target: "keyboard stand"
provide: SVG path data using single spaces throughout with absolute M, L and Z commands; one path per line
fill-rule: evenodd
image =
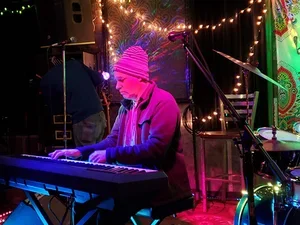
M 77 225 L 83 225 L 96 213 L 97 213 L 98 209 L 101 208 L 111 209 L 111 203 L 113 203 L 112 199 L 102 201 L 101 199 L 97 198 L 95 198 L 85 203 L 90 210 L 87 212 L 85 214 L 76 224 Z M 24 191 L 29 202 L 32 206 L 43 225 L 54 225 L 45 211 L 34 193 L 29 191 Z M 73 221 L 74 215 L 75 210 L 74 209 L 75 202 L 72 202 L 70 209 L 71 216 L 70 219 L 71 219 L 70 224 L 72 225 L 76 225 Z M 101 201 L 100 205 L 99 201 Z
M 76 225 L 82 225 L 86 224 L 86 223 L 98 210 L 99 209 L 94 209 L 92 210 L 91 210 L 84 215 Z
M 83 204 L 86 209 L 88 210 L 85 214 L 76 224 L 77 225 L 83 225 L 87 223 L 88 221 L 98 210 L 103 209 L 109 210 L 113 210 L 114 206 L 115 203 L 113 198 L 103 199 L 102 197 L 98 196 L 90 200 Z M 74 204 L 71 206 L 73 207 L 72 212 L 75 212 Z
M 28 191 L 24 191 L 26 195 L 26 196 L 36 212 L 38 216 L 44 225 L 51 225 L 52 223 L 50 219 L 42 207 L 34 193 Z

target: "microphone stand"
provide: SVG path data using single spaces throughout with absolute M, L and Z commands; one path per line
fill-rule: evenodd
M 62 46 L 62 56 L 63 74 L 63 95 L 64 119 L 63 139 L 64 143 L 64 147 L 66 150 L 67 146 L 67 140 L 66 125 L 67 121 L 66 120 L 67 116 L 66 103 L 66 66 L 65 49 L 65 43 L 63 43 Z
M 249 125 L 245 119 L 241 117 L 222 91 L 215 81 L 210 73 L 204 67 L 191 49 L 184 36 L 181 40 L 183 43 L 183 47 L 191 57 L 197 66 L 204 75 L 207 80 L 218 95 L 221 100 L 231 114 L 237 119 L 239 126 L 240 130 L 244 130 L 241 142 L 242 142 L 243 152 L 242 152 L 245 183 L 247 189 L 248 195 L 248 224 L 253 225 L 257 225 L 257 222 L 255 214 L 254 196 L 253 179 L 253 168 L 251 148 L 253 141 L 255 146 L 262 153 L 269 163 L 271 169 L 278 181 L 282 183 L 283 187 L 291 190 L 291 185 L 288 179 L 278 166 L 264 149 L 261 142 L 251 129 Z

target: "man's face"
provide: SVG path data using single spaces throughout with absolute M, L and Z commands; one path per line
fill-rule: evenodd
M 138 95 L 140 91 L 141 83 L 140 79 L 126 74 L 124 73 L 115 71 L 114 74 L 116 81 L 116 88 L 120 93 L 123 97 L 123 98 L 131 100 L 136 100 Z

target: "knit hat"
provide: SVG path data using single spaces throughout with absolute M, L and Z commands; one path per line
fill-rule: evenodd
M 138 78 L 142 78 L 146 80 L 150 80 L 149 79 L 148 54 L 139 46 L 132 46 L 125 50 L 122 56 L 119 60 L 115 65 L 114 67 L 114 71 L 122 72 L 130 76 L 133 76 Z

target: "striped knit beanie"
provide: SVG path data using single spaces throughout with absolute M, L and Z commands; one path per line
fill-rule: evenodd
M 122 56 L 117 63 L 116 63 L 114 67 L 114 71 L 121 72 L 122 72 L 130 76 L 135 76 L 133 77 L 141 78 L 147 80 L 149 80 L 148 56 L 146 52 L 139 46 L 132 46 L 125 50 Z

